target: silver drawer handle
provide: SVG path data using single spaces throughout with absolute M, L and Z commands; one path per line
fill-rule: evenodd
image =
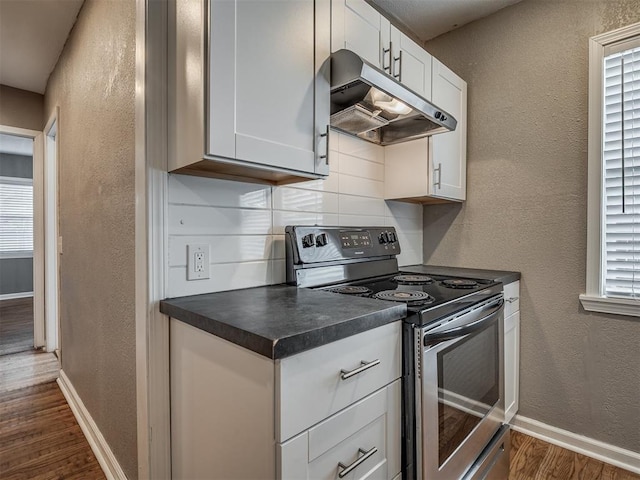
M 352 472 L 356 468 L 372 456 L 377 453 L 378 450 L 376 446 L 367 451 L 360 448 L 359 447 L 358 452 L 363 455 L 356 460 L 350 465 L 348 467 L 339 461 L 338 465 L 342 470 L 338 474 L 339 478 L 342 478 Z
M 505 301 L 509 303 L 513 303 L 519 300 L 519 297 L 509 297 L 511 298 L 506 298 Z
M 375 366 L 380 364 L 380 359 L 375 360 L 370 362 L 361 361 L 361 366 L 351 371 L 341 370 L 341 379 L 344 380 L 361 373 Z
M 392 50 L 392 42 L 389 42 L 389 47 L 390 48 L 386 49 L 382 46 L 382 66 L 383 70 L 389 72 L 387 73 L 391 73 Z M 385 67 L 385 56 L 388 52 L 389 56 L 389 65 Z
M 326 163 L 326 165 L 329 165 L 329 132 L 330 126 L 328 125 L 327 124 L 325 133 L 319 134 L 320 138 L 324 138 L 326 139 L 325 144 L 325 154 L 319 156 L 320 159 L 324 159 Z
M 442 172 L 441 167 L 442 167 L 441 163 L 438 163 L 438 167 L 433 169 L 434 176 L 435 178 L 435 173 L 438 172 L 438 181 L 436 182 L 434 182 L 434 187 L 436 187 L 439 189 L 441 189 L 441 182 Z

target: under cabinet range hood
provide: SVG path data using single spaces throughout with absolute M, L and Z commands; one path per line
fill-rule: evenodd
M 333 128 L 343 132 L 383 146 L 407 141 L 431 135 L 455 130 L 457 122 L 452 116 L 400 83 L 393 77 L 372 65 L 350 50 L 342 49 L 331 54 L 331 112 L 330 123 Z

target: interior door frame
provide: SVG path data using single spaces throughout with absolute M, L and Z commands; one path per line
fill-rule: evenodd
M 137 426 L 138 463 L 138 478 L 171 479 L 170 393 L 169 378 L 169 318 L 159 311 L 159 302 L 165 297 L 168 272 L 166 211 L 167 207 L 168 171 L 168 81 L 167 75 L 169 26 L 168 17 L 170 3 L 150 0 L 136 0 L 136 67 L 135 112 L 135 218 L 136 340 Z
M 60 351 L 61 335 L 60 337 L 59 302 L 59 244 L 58 177 L 59 153 L 59 107 L 56 106 L 50 116 L 43 131 L 44 149 L 44 234 L 45 238 L 44 253 L 44 268 L 45 282 L 44 287 L 45 307 L 45 347 L 48 352 Z
M 45 272 L 44 206 L 44 149 L 43 132 L 39 131 L 3 125 L 0 125 L 0 133 L 33 139 L 33 200 L 34 204 L 33 217 L 33 297 L 34 323 L 34 348 L 38 349 L 45 346 Z

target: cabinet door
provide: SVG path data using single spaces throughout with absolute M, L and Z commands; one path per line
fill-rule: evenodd
M 432 99 L 433 103 L 455 117 L 458 123 L 455 131 L 432 136 L 430 142 L 430 196 L 456 200 L 466 200 L 466 162 L 467 104 L 467 83 L 440 62 L 434 58 L 433 63 L 432 88 Z
M 341 49 L 348 49 L 356 53 L 373 65 L 390 72 L 391 55 L 388 49 L 389 45 L 390 24 L 388 20 L 382 16 L 372 7 L 363 0 L 335 0 L 332 4 L 332 52 Z
M 431 100 L 432 80 L 432 56 L 416 43 L 392 25 L 391 27 L 392 75 L 402 83 L 420 95 L 427 99 Z
M 505 399 L 505 422 L 509 423 L 517 411 L 519 403 L 519 362 L 520 340 L 520 312 L 516 311 L 505 319 L 504 350 L 504 371 L 505 377 L 504 381 Z
M 318 169 L 328 170 L 322 157 L 326 152 L 326 134 L 328 122 L 329 75 L 318 75 L 329 55 L 330 39 L 330 5 L 328 0 L 308 2 L 245 0 L 211 0 L 209 16 L 210 33 L 208 98 L 209 102 L 207 154 L 211 156 L 235 159 L 256 164 L 306 172 L 322 173 Z

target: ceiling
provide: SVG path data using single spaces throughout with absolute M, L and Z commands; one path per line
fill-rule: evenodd
M 0 84 L 6 85 L 43 94 L 50 74 L 56 63 L 84 0 L 0 0 Z M 484 17 L 521 0 L 369 0 L 401 23 L 419 39 L 425 41 L 477 19 Z
M 84 0 L 0 0 L 0 84 L 43 94 L 50 74 L 53 70 Z
M 487 16 L 507 6 L 517 3 L 522 0 L 368 0 L 409 29 L 419 40 L 426 41 L 473 21 Z

